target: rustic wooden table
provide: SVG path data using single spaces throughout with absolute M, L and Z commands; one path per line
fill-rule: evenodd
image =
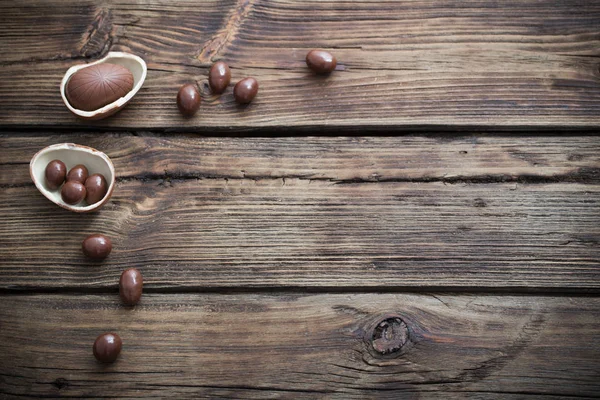
M 591 0 L 415 1 L 123 1 L 22 0 L 0 2 L 0 398 L 130 398 L 145 397 L 204 398 L 486 398 L 535 396 L 592 397 L 600 395 L 600 4 Z M 103 150 L 114 160 L 118 178 L 113 199 L 97 213 L 81 215 L 57 208 L 40 194 L 29 179 L 28 164 L 34 153 L 47 145 L 70 141 Z M 68 67 L 98 59 L 110 51 L 127 51 L 144 57 L 149 67 L 146 83 L 131 103 L 117 115 L 98 122 L 79 121 L 63 106 L 58 87 Z M 253 75 L 261 83 L 258 98 L 246 108 L 235 106 L 231 92 L 216 97 L 207 89 L 207 70 L 215 59 L 229 62 L 235 81 Z M 144 300 L 134 308 L 121 306 L 117 293 L 119 275 L 127 266 L 141 269 L 145 280 Z M 98 333 L 117 331 L 125 343 L 119 360 L 110 366 L 95 362 L 90 348 Z M 204 101 L 196 118 L 182 119 L 174 102 L 178 86 L 190 81 L 199 83 Z M 104 263 L 92 263 L 83 258 L 79 243 L 91 232 L 112 236 L 115 250 Z M 340 62 L 331 77 L 316 77 L 308 72 L 303 57 L 312 48 L 328 48 Z

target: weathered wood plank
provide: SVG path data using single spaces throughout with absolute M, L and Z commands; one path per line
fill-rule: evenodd
M 239 130 L 266 127 L 346 127 L 358 130 L 368 127 L 400 129 L 419 127 L 557 127 L 568 128 L 597 127 L 600 122 L 600 75 L 598 60 L 600 53 L 600 4 L 592 1 L 511 0 L 500 2 L 456 1 L 394 1 L 373 3 L 361 1 L 193 1 L 170 3 L 159 1 L 98 3 L 94 1 L 32 0 L 0 4 L 0 46 L 4 49 L 0 65 L 0 126 L 81 126 L 90 124 L 71 116 L 59 97 L 59 82 L 69 65 L 99 58 L 110 50 L 131 51 L 144 57 L 150 68 L 145 86 L 130 105 L 119 114 L 93 126 L 167 129 L 180 128 L 204 130 L 218 128 Z M 206 85 L 207 68 L 216 58 L 228 61 L 236 81 L 249 74 L 259 79 L 261 90 L 255 102 L 244 110 L 234 105 L 231 91 L 220 97 L 211 96 Z M 198 117 L 186 120 L 178 114 L 174 99 L 181 83 L 196 80 L 200 85 L 204 102 Z M 326 79 L 309 75 L 303 60 L 307 51 L 317 47 L 331 49 L 339 59 L 338 71 Z
M 600 186 L 571 183 L 541 184 L 520 183 L 464 184 L 392 182 L 346 183 L 324 180 L 284 179 L 195 179 L 139 180 L 121 180 L 111 201 L 96 214 L 80 215 L 63 210 L 48 201 L 31 186 L 5 188 L 0 193 L 0 287 L 16 289 L 37 288 L 115 288 L 121 271 L 128 266 L 142 269 L 149 287 L 190 288 L 307 286 L 312 287 L 535 289 L 600 290 Z M 84 260 L 79 245 L 86 235 L 99 232 L 112 236 L 115 246 L 109 260 L 99 265 Z
M 600 391 L 598 376 L 600 365 L 600 302 L 598 298 L 362 294 L 315 295 L 276 294 L 270 295 L 241 294 L 233 295 L 173 294 L 165 295 L 147 294 L 134 310 L 120 306 L 117 295 L 83 295 L 1 296 L 0 316 L 0 393 L 31 396 L 116 397 L 255 398 L 395 398 L 438 397 L 442 394 L 496 396 L 503 394 L 523 395 L 594 396 Z M 373 327 L 389 313 L 398 316 L 408 327 L 408 342 L 400 351 L 382 356 L 373 349 Z M 116 331 L 125 342 L 120 359 L 112 365 L 100 365 L 93 359 L 91 347 L 96 336 L 106 331 Z
M 369 137 L 186 137 L 178 136 L 160 137 L 117 134 L 78 133 L 47 135 L 20 135 L 16 131 L 0 136 L 0 185 L 25 185 L 32 182 L 27 167 L 33 154 L 48 145 L 65 142 L 73 142 L 102 150 L 112 158 L 118 178 L 217 177 L 236 179 L 289 178 L 380 181 L 391 180 L 431 180 L 435 181 L 478 180 L 500 181 L 538 178 L 559 181 L 600 182 L 600 140 L 593 136 L 500 136 L 496 135 Z

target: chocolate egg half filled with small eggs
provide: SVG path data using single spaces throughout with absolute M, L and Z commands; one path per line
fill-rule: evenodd
M 112 161 L 105 153 L 89 147 L 71 143 L 61 143 L 46 147 L 35 154 L 30 163 L 30 175 L 37 189 L 49 200 L 61 207 L 74 212 L 90 212 L 98 209 L 108 202 L 115 187 L 115 171 Z M 90 176 L 83 183 L 80 179 L 68 180 L 63 173 L 66 170 L 80 169 L 84 165 Z M 57 179 L 52 173 L 49 178 L 47 169 L 51 169 L 60 160 L 60 165 Z M 76 178 L 80 178 L 78 173 Z
M 93 63 L 71 67 L 66 73 L 61 83 L 61 95 L 66 106 L 76 115 L 85 119 L 102 119 L 117 112 L 127 104 L 140 89 L 146 77 L 147 69 L 145 62 L 139 57 L 131 54 L 119 52 L 110 52 L 106 57 Z

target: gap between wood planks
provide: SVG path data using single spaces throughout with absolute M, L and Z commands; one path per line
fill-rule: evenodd
M 531 174 L 513 175 L 502 174 L 492 175 L 459 176 L 447 177 L 403 178 L 382 178 L 375 176 L 371 179 L 356 178 L 348 179 L 309 177 L 302 175 L 262 176 L 245 175 L 242 179 L 238 176 L 193 174 L 147 174 L 131 176 L 122 176 L 116 179 L 120 181 L 135 180 L 145 181 L 160 180 L 169 180 L 174 181 L 219 179 L 228 180 L 242 180 L 247 179 L 256 181 L 263 180 L 282 180 L 285 185 L 285 179 L 290 179 L 331 182 L 337 184 L 351 184 L 390 183 L 424 183 L 467 184 L 510 183 L 536 184 L 559 183 L 584 183 L 593 184 L 600 183 L 600 168 L 579 168 L 576 172 L 549 176 L 543 176 Z
M 322 181 L 337 184 L 362 184 L 385 183 L 434 183 L 455 184 L 479 184 L 502 183 L 538 184 L 561 183 L 575 183 L 596 184 L 600 183 L 600 168 L 580 168 L 576 172 L 551 176 L 527 175 L 492 175 L 444 177 L 414 178 L 383 178 L 363 179 L 359 178 L 349 179 L 322 178 L 316 177 L 308 178 L 302 175 L 266 176 L 256 176 L 248 175 L 241 178 L 237 176 L 193 174 L 145 174 L 130 176 L 123 176 L 116 178 L 116 182 L 140 181 L 145 182 L 158 181 L 181 182 L 191 180 L 250 180 L 254 181 L 269 180 L 281 180 L 284 186 L 286 179 L 293 179 L 303 181 Z M 33 182 L 23 184 L 0 184 L 0 188 L 26 187 L 33 186 Z
M 372 294 L 417 294 L 431 296 L 443 303 L 436 295 L 462 295 L 527 297 L 533 295 L 540 297 L 584 297 L 596 298 L 600 293 L 600 289 L 592 289 L 545 287 L 515 287 L 475 286 L 471 287 L 451 286 L 422 287 L 418 286 L 349 286 L 345 287 L 335 286 L 294 286 L 278 285 L 276 286 L 250 286 L 242 287 L 220 286 L 144 287 L 144 294 L 211 294 L 224 295 L 247 294 L 263 294 L 276 296 L 299 295 Z M 0 296 L 62 295 L 71 296 L 113 294 L 118 293 L 118 287 L 93 287 L 83 288 L 79 286 L 47 287 L 21 286 L 17 288 L 0 288 Z
M 308 124 L 300 126 L 265 126 L 239 125 L 228 127 L 213 126 L 155 127 L 143 127 L 133 128 L 106 125 L 101 121 L 93 125 L 82 125 L 75 123 L 71 125 L 18 124 L 0 123 L 0 136 L 39 136 L 40 132 L 56 135 L 61 134 L 71 134 L 75 131 L 82 134 L 89 133 L 127 135 L 137 137 L 196 138 L 238 138 L 318 137 L 408 137 L 416 135 L 424 137 L 453 139 L 468 135 L 500 137 L 531 137 L 538 138 L 542 136 L 554 137 L 581 136 L 600 137 L 599 127 L 589 127 L 583 126 L 567 127 L 550 124 L 533 128 L 528 125 L 512 124 L 508 125 L 444 124 L 433 123 L 427 124 L 407 124 L 391 129 L 385 126 L 372 125 L 342 126 L 323 124 Z

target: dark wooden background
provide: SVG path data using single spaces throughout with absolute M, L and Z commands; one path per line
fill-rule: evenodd
M 0 398 L 323 398 L 334 399 L 595 397 L 600 394 L 600 46 L 600 1 L 447 1 L 115 1 L 26 0 L 0 2 Z M 60 142 L 75 142 L 105 151 L 115 163 L 118 184 L 111 201 L 98 213 L 79 215 L 55 207 L 36 190 L 28 175 L 29 160 L 40 148 Z M 60 98 L 59 83 L 69 66 L 99 59 L 109 51 L 127 51 L 144 57 L 149 68 L 145 85 L 124 111 L 101 122 L 82 121 L 70 114 Z M 230 63 L 234 81 L 253 75 L 261 83 L 258 98 L 246 108 L 235 105 L 231 91 L 214 97 L 207 88 L 207 70 L 215 59 Z M 117 293 L 119 274 L 127 267 L 140 268 L 146 282 L 142 302 L 132 309 L 121 305 Z M 120 359 L 109 367 L 96 363 L 90 350 L 95 337 L 106 331 L 117 331 L 125 341 Z M 80 252 L 81 240 L 92 232 L 112 236 L 115 250 L 104 263 L 89 263 Z M 196 81 L 204 99 L 198 116 L 183 120 L 174 102 L 179 85 Z M 338 56 L 338 68 L 329 78 L 310 75 L 303 60 L 311 48 L 326 48 Z M 386 338 L 377 327 L 382 320 L 393 324 Z

